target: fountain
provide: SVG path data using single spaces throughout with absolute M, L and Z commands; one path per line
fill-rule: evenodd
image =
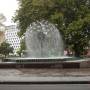
M 37 24 L 35 23 L 32 24 L 32 28 L 31 26 L 29 27 L 28 28 L 25 34 L 26 49 L 28 50 L 26 50 L 27 54 L 26 54 L 27 56 L 25 57 L 34 58 L 55 58 L 63 56 L 64 48 L 64 46 L 62 38 L 58 30 L 55 26 L 56 25 L 51 24 L 47 22 L 38 22 Z
M 72 60 L 70 63 L 69 60 L 73 58 L 72 57 L 68 57 L 64 56 L 64 44 L 62 38 L 62 37 L 59 31 L 56 27 L 56 26 L 52 24 L 47 22 L 48 21 L 41 21 L 43 22 L 32 23 L 27 29 L 25 35 L 25 42 L 26 46 L 25 55 L 23 57 L 17 58 L 6 58 L 7 63 L 12 63 L 13 62 L 15 67 L 15 65 L 19 65 L 26 67 L 50 67 L 54 66 L 58 67 L 56 66 L 63 67 L 61 66 L 65 64 L 65 66 L 68 66 L 66 65 L 67 63 L 71 65 L 67 65 L 69 66 L 74 66 L 74 65 L 79 68 L 80 64 L 79 62 L 78 64 L 76 60 L 73 64 Z M 9 64 L 11 65 L 13 64 Z
M 11 60 L 19 60 L 23 61 L 22 60 L 26 61 L 29 60 L 29 62 L 36 60 L 39 60 L 37 61 L 42 60 L 40 61 L 47 60 L 45 61 L 49 60 L 50 62 L 51 58 L 53 60 L 63 60 L 68 58 L 72 58 L 70 57 L 68 57 L 64 56 L 64 44 L 62 38 L 62 37 L 59 31 L 54 24 L 52 24 L 47 21 L 42 21 L 40 22 L 34 22 L 28 27 L 26 31 L 25 35 L 24 39 L 25 37 L 26 51 L 25 49 L 23 57 L 17 58 L 6 58 L 10 61 Z

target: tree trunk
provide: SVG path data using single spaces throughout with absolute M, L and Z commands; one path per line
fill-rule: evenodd
M 80 57 L 81 53 L 81 52 L 80 48 L 78 44 L 75 44 L 74 47 L 75 55 L 76 57 Z

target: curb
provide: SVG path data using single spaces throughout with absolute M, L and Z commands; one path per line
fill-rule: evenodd
M 28 82 L 24 81 L 26 82 L 20 81 L 21 82 L 17 81 L 19 82 L 15 81 L 16 82 L 12 81 L 5 81 L 7 82 L 3 81 L 5 82 L 1 81 L 0 84 L 13 84 L 11 85 L 16 84 L 90 84 L 90 81 L 40 81 Z

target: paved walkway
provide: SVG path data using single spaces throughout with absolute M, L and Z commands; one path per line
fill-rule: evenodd
M 50 82 L 55 81 L 53 82 L 62 81 L 90 81 L 90 68 L 86 69 L 0 69 L 0 82 L 38 82 L 36 81 L 41 82 L 46 81 Z
M 89 76 L 85 77 L 71 77 L 73 76 L 67 77 L 68 76 L 60 77 L 49 77 L 51 76 L 47 77 L 32 77 L 34 76 L 30 77 L 23 77 L 15 76 L 17 77 L 13 76 L 8 76 L 4 77 L 0 76 L 0 82 L 47 82 L 45 81 L 49 82 L 53 81 L 51 82 L 56 82 L 61 81 L 59 82 L 63 82 L 67 81 L 65 82 L 70 81 L 90 81 L 90 77 Z

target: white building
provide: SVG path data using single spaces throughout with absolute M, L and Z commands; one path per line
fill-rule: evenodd
M 8 41 L 9 45 L 10 43 L 11 45 L 14 49 L 14 53 L 15 55 L 17 51 L 20 47 L 20 39 L 17 34 L 18 30 L 19 31 L 16 26 L 17 25 L 9 25 L 11 26 L 7 26 L 5 33 L 5 38 L 7 43 Z

